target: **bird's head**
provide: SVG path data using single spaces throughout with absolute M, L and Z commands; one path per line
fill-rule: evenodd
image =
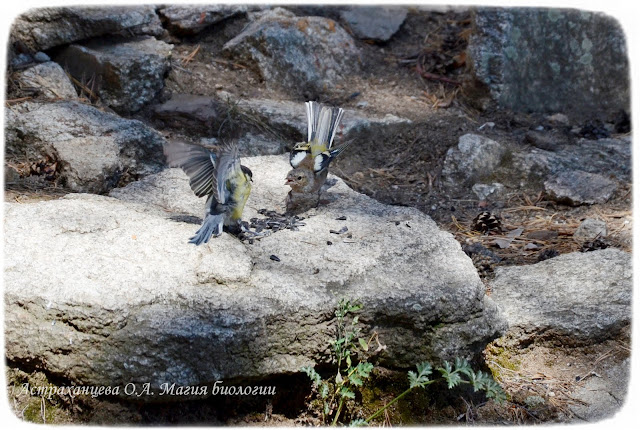
M 301 168 L 297 168 L 290 171 L 287 175 L 285 185 L 289 185 L 295 192 L 304 192 L 313 181 L 313 172 L 308 169 Z

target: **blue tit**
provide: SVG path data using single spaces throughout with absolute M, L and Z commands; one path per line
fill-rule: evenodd
M 344 114 L 344 110 L 340 108 L 321 107 L 317 102 L 311 101 L 306 103 L 308 130 L 307 142 L 300 142 L 295 145 L 290 154 L 290 163 L 293 168 L 287 175 L 285 184 L 291 186 L 293 193 L 310 193 L 319 192 L 326 179 L 330 163 L 346 149 L 351 141 L 333 149 L 333 143 L 340 122 Z
M 208 196 L 205 209 L 205 216 L 202 226 L 188 242 L 197 245 L 208 242 L 211 236 L 221 236 L 224 226 L 233 231 L 238 229 L 245 204 L 251 192 L 252 173 L 250 169 L 240 164 L 237 145 L 225 146 L 220 152 L 219 156 L 202 146 L 173 141 L 164 145 L 164 152 L 169 166 L 182 168 L 189 177 L 191 189 L 199 197 Z

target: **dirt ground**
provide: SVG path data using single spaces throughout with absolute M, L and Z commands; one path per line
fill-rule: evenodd
M 496 264 L 515 265 L 536 263 L 543 252 L 567 253 L 580 250 L 583 244 L 573 240 L 572 234 L 583 219 L 591 217 L 605 220 L 610 231 L 607 244 L 631 251 L 631 188 L 622 191 L 606 204 L 573 208 L 552 203 L 536 186 L 525 186 L 510 190 L 500 202 L 484 202 L 468 191 L 453 196 L 444 192 L 439 179 L 446 150 L 457 144 L 460 136 L 491 122 L 495 124 L 488 136 L 495 140 L 512 142 L 540 121 L 541 117 L 489 110 L 481 112 L 472 107 L 460 84 L 469 79 L 464 54 L 471 24 L 469 11 L 450 11 L 426 16 L 411 12 L 398 34 L 387 43 L 379 45 L 361 42 L 363 73 L 334 88 L 324 102 L 383 116 L 389 113 L 412 120 L 412 128 L 397 125 L 374 131 L 357 143 L 359 151 L 347 151 L 332 167 L 332 171 L 355 189 L 388 204 L 416 207 L 433 218 L 441 228 L 452 233 L 460 243 L 479 242 L 489 248 L 499 234 L 486 235 L 472 230 L 471 221 L 479 212 L 487 210 L 500 215 L 505 232 L 522 226 L 526 232 L 543 231 L 558 233 L 543 241 L 519 237 L 506 249 L 490 248 L 502 259 Z M 428 397 L 408 399 L 418 405 L 407 421 L 405 412 L 410 402 L 394 408 L 381 424 L 440 423 L 510 424 L 573 421 L 576 417 L 569 407 L 575 401 L 571 395 L 585 379 L 601 371 L 598 366 L 611 361 L 618 362 L 629 355 L 629 342 L 626 338 L 586 348 L 533 346 L 508 351 L 494 343 L 485 352 L 490 368 L 511 399 L 505 405 L 498 405 L 492 402 L 473 404 L 464 400 L 443 408 L 436 408 L 437 401 Z M 11 406 L 19 417 L 31 412 L 35 421 L 111 423 L 117 414 L 121 423 L 203 423 L 260 426 L 284 426 L 320 424 L 298 393 L 295 402 L 246 405 L 230 414 L 220 413 L 220 405 L 203 401 L 180 406 L 164 405 L 132 405 L 100 399 L 77 399 L 77 404 L 61 398 L 56 404 L 23 396 L 10 397 Z M 225 26 L 217 26 L 196 36 L 174 40 L 173 63 L 161 100 L 173 92 L 213 96 L 222 89 L 240 98 L 289 99 L 285 92 L 268 88 L 257 73 L 244 65 L 233 63 L 221 54 L 222 43 L 246 25 L 246 18 L 233 18 Z M 5 201 L 27 202 L 31 200 L 57 198 L 67 192 L 59 188 L 34 189 L 19 186 L 5 190 Z M 378 376 L 393 391 L 400 390 L 406 374 Z M 9 384 L 30 378 L 45 377 L 8 367 Z M 526 401 L 534 395 L 547 400 L 542 408 L 529 407 Z M 151 109 L 145 109 L 133 117 L 151 124 Z M 525 247 L 535 242 L 539 247 L 533 251 Z M 158 130 L 167 136 L 176 130 Z M 47 415 L 47 408 L 56 409 L 56 414 Z M 301 379 L 285 383 L 306 384 Z M 491 279 L 491 270 L 482 276 Z

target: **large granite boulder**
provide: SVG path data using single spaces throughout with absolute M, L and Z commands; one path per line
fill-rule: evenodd
M 90 105 L 73 101 L 63 101 L 55 103 L 25 103 L 16 107 L 16 111 L 7 109 L 5 119 L 6 152 L 9 158 L 17 160 L 35 160 L 48 157 L 57 163 L 57 176 L 68 189 L 78 192 L 91 192 L 100 193 L 142 176 L 158 171 L 163 164 L 162 146 L 164 139 L 159 133 L 137 120 L 124 119 L 114 114 L 102 111 Z
M 629 59 L 623 31 L 615 20 L 603 14 L 577 10 L 530 8 L 478 8 L 475 13 L 475 30 L 471 37 L 468 50 L 469 61 L 473 68 L 476 81 L 485 86 L 490 96 L 500 107 L 522 112 L 562 112 L 574 118 L 595 117 L 605 118 L 620 110 L 630 111 Z
M 238 35 L 224 45 L 224 52 L 236 60 L 244 63 L 255 69 L 265 81 L 268 87 L 284 89 L 290 94 L 311 100 L 321 94 L 330 93 L 334 86 L 341 83 L 350 74 L 360 70 L 360 53 L 351 36 L 338 24 L 333 20 L 316 16 L 298 17 L 283 9 L 278 8 L 264 12 L 252 22 Z
M 533 265 L 513 267 L 497 267 L 495 280 L 491 281 L 492 297 L 507 318 L 514 340 L 526 344 L 534 340 L 539 341 L 561 342 L 566 345 L 576 345 L 600 342 L 618 336 L 631 320 L 632 277 L 631 254 L 614 248 L 590 252 L 565 254 Z
M 80 385 L 122 387 L 130 382 L 141 388 L 146 382 L 157 396 L 163 383 L 185 386 L 212 384 L 220 379 L 252 380 L 299 371 L 302 366 L 325 363 L 329 356 L 329 343 L 333 338 L 334 308 L 342 297 L 363 302 L 359 323 L 366 334 L 376 331 L 387 348 L 378 359 L 383 366 L 407 369 L 419 361 L 477 357 L 486 344 L 506 329 L 473 266 L 450 234 L 440 231 L 432 220 L 414 208 L 386 206 L 352 190 L 339 180 L 325 193 L 325 204 L 305 214 L 304 224 L 297 231 L 281 230 L 250 245 L 226 233 L 199 248 L 186 242 L 199 226 L 186 221 L 203 213 L 204 201 L 193 196 L 186 177 L 179 169 L 168 169 L 117 191 L 110 197 L 81 194 L 39 203 L 5 205 L 5 321 L 6 357 L 12 361 L 36 367 Z M 288 189 L 281 184 L 289 166 L 285 155 L 248 158 L 242 161 L 254 172 L 254 187 L 243 218 L 255 217 L 259 208 L 281 209 Z M 347 226 L 348 234 L 330 233 Z
M 103 102 L 119 113 L 129 113 L 137 111 L 154 98 L 164 86 L 164 78 L 171 66 L 170 62 L 173 45 L 158 40 L 153 37 L 144 37 L 122 40 L 95 39 L 82 45 L 78 44 L 70 45 L 57 55 L 55 59 L 78 80 L 85 83 L 92 79 L 91 87 Z
M 11 40 L 22 44 L 35 52 L 99 36 L 110 35 L 130 36 L 135 35 L 149 35 L 160 36 L 164 30 L 153 5 L 106 7 L 64 7 L 32 9 L 17 17 L 12 26 L 11 33 Z

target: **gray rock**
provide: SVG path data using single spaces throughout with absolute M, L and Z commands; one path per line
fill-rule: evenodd
M 106 40 L 95 40 L 82 45 L 71 45 L 65 49 L 56 57 L 56 61 L 62 65 L 78 80 L 86 82 L 91 78 L 95 78 L 95 82 L 92 86 L 94 90 L 107 105 L 120 113 L 129 113 L 137 111 L 154 98 L 164 85 L 164 77 L 170 67 L 170 57 L 173 46 L 152 37 L 140 37 L 124 41 Z
M 163 121 L 166 127 L 179 128 L 187 128 L 191 132 L 196 131 L 212 135 L 216 133 L 222 122 L 226 118 L 226 114 L 229 108 L 219 100 L 213 97 L 184 94 L 173 94 L 170 100 L 164 103 L 154 106 L 154 117 Z
M 506 152 L 506 148 L 501 144 L 486 137 L 473 134 L 467 134 L 460 137 L 458 145 L 450 148 L 447 152 L 444 162 L 442 173 L 445 185 L 452 187 L 469 186 L 475 182 L 478 182 L 489 177 L 493 171 L 501 162 L 503 157 Z
M 578 170 L 561 172 L 554 175 L 544 182 L 545 190 L 552 199 L 560 203 L 576 206 L 586 204 L 604 203 L 610 199 L 618 187 L 616 182 L 601 175 Z
M 567 136 L 558 133 L 539 131 L 530 130 L 525 133 L 524 142 L 532 145 L 538 148 L 550 151 L 555 151 L 562 145 L 568 143 Z
M 553 126 L 563 126 L 567 127 L 570 125 L 570 121 L 567 115 L 560 113 L 556 113 L 546 117 L 546 120 Z
M 305 225 L 297 231 L 284 230 L 248 245 L 225 233 L 199 248 L 186 242 L 199 225 L 176 220 L 176 210 L 202 216 L 204 201 L 194 197 L 181 170 L 171 169 L 144 180 L 147 185 L 133 184 L 112 194 L 142 203 L 127 202 L 110 197 L 72 194 L 61 199 L 30 204 L 5 204 L 5 321 L 6 357 L 18 363 L 36 363 L 54 375 L 80 385 L 148 384 L 158 394 L 160 384 L 202 385 L 233 378 L 246 380 L 300 371 L 300 367 L 327 361 L 335 307 L 340 298 L 359 300 L 365 304 L 359 319 L 365 333 L 377 332 L 387 348 L 380 358 L 380 365 L 408 369 L 420 361 L 477 356 L 487 342 L 500 334 L 505 327 L 469 260 L 450 234 L 440 231 L 432 220 L 414 208 L 386 206 L 352 190 L 339 180 L 325 195 L 329 203 L 306 214 Z M 254 188 L 243 218 L 256 217 L 258 208 L 282 209 L 287 190 L 281 183 L 290 167 L 286 155 L 242 159 L 254 174 Z M 353 237 L 345 239 L 329 232 L 347 225 Z M 269 259 L 270 254 L 279 256 L 280 262 Z
M 238 100 L 238 106 L 247 111 L 256 113 L 263 117 L 270 125 L 283 130 L 288 129 L 298 133 L 301 138 L 306 138 L 307 132 L 307 126 L 306 111 L 303 102 L 292 102 L 284 100 L 280 100 L 276 101 L 267 99 L 247 99 L 245 100 Z M 391 114 L 387 114 L 383 117 L 366 115 L 357 110 L 345 109 L 345 113 L 341 125 L 339 132 L 347 138 L 355 138 L 358 133 L 372 128 L 385 126 L 393 124 L 412 123 L 409 119 L 398 117 Z
M 252 22 L 237 36 L 225 44 L 223 50 L 227 55 L 256 69 L 265 81 L 267 87 L 284 89 L 290 94 L 309 99 L 331 92 L 334 86 L 339 85 L 347 75 L 360 71 L 360 53 L 353 40 L 345 30 L 333 20 L 319 17 L 294 17 L 290 12 L 282 13 L 277 10 L 269 10 L 258 19 Z
M 228 125 L 232 123 L 243 155 L 273 155 L 283 153 L 296 142 L 306 138 L 307 130 L 306 113 L 304 103 L 284 100 L 258 99 L 237 99 L 228 93 L 221 91 L 214 97 L 175 94 L 169 101 L 154 107 L 154 117 L 165 122 L 164 126 L 184 128 L 216 137 L 221 129 L 223 134 L 229 131 Z M 358 134 L 377 127 L 382 127 L 398 123 L 411 123 L 410 120 L 389 114 L 383 117 L 364 115 L 360 111 L 347 109 L 339 131 L 339 138 L 352 139 L 357 138 Z
M 119 35 L 123 36 L 142 35 L 149 35 L 160 36 L 164 31 L 152 4 L 143 6 L 105 7 L 66 7 L 33 9 L 17 17 L 13 24 L 10 37 L 12 41 L 19 41 L 23 43 L 34 51 L 40 51 L 90 38 L 107 35 Z
M 236 140 L 239 148 L 240 154 L 244 156 L 269 155 L 275 155 L 287 152 L 287 141 L 275 138 L 272 136 L 259 133 L 256 134 L 249 132 Z
M 226 5 L 222 4 L 216 4 L 214 5 L 173 5 L 160 8 L 158 13 L 167 24 L 170 31 L 179 34 L 193 35 L 198 33 L 206 28 L 233 16 L 247 12 L 247 6 Z
M 37 62 L 42 63 L 51 61 L 50 57 L 46 54 L 44 52 L 40 52 L 40 51 L 35 54 L 34 55 L 34 60 Z
M 399 29 L 406 19 L 407 13 L 407 9 L 403 7 L 362 7 L 354 6 L 340 12 L 341 19 L 345 22 L 352 31 L 355 36 L 361 39 L 367 39 L 379 41 L 388 41 Z
M 272 8 L 270 7 L 266 7 L 264 8 L 257 8 L 253 10 L 248 11 L 247 16 L 250 21 L 259 21 L 265 19 L 292 18 L 296 17 L 296 14 L 287 8 L 279 7 Z
M 620 110 L 630 111 L 629 61 L 623 30 L 615 20 L 603 14 L 577 10 L 533 8 L 478 8 L 475 13 L 475 30 L 469 42 L 468 57 L 478 81 L 487 88 L 490 96 L 500 107 L 522 112 L 539 112 L 546 113 L 563 112 L 573 119 L 584 120 L 584 117 L 603 117 Z
M 571 402 L 568 407 L 572 414 L 582 420 L 589 422 L 596 422 L 611 417 L 618 412 L 623 406 L 627 397 L 628 384 L 630 380 L 630 376 L 631 361 L 629 357 L 619 362 L 615 362 L 604 366 L 600 365 L 595 375 L 590 376 L 584 381 L 582 386 L 572 392 L 571 396 L 580 402 Z
M 120 182 L 128 182 L 140 175 L 144 175 L 158 171 L 164 163 L 161 144 L 165 141 L 160 134 L 136 120 L 127 120 L 110 113 L 103 112 L 90 105 L 69 101 L 39 105 L 28 103 L 29 111 L 16 113 L 7 109 L 5 121 L 7 156 L 23 159 L 38 159 L 47 155 L 58 161 L 60 176 L 67 187 L 73 191 L 101 193 L 113 188 Z
M 583 221 L 574 233 L 573 237 L 578 240 L 581 241 L 593 240 L 598 237 L 603 238 L 607 237 L 608 231 L 606 222 L 599 220 L 588 218 Z
M 614 177 L 619 180 L 631 182 L 631 140 L 628 138 L 611 138 L 594 140 L 580 139 L 577 145 L 568 145 L 564 147 L 559 151 L 560 161 L 563 166 L 578 168 L 587 172 L 600 174 L 609 177 Z
M 554 152 L 537 149 L 533 149 L 529 151 L 514 151 L 511 176 L 516 177 L 529 178 L 536 177 L 544 181 L 551 175 L 573 170 L 578 170 L 615 178 L 622 181 L 631 182 L 631 146 L 630 139 L 623 138 L 621 139 L 608 139 L 590 140 L 582 139 L 573 145 L 563 145 L 556 148 Z
M 20 69 L 25 68 L 30 66 L 33 61 L 33 58 L 29 55 L 22 53 L 15 56 L 11 59 L 11 67 L 14 69 Z
M 521 343 L 531 339 L 557 341 L 561 339 L 567 344 L 594 343 L 617 336 L 630 322 L 631 314 L 632 276 L 631 255 L 618 249 L 608 249 L 584 253 L 577 252 L 563 255 L 532 265 L 513 267 L 498 267 L 495 271 L 495 278 L 491 283 L 492 297 L 509 322 L 509 331 L 519 333 L 516 337 Z
M 74 99 L 78 97 L 77 93 L 71 81 L 63 69 L 57 63 L 49 61 L 34 66 L 16 73 L 16 80 L 20 85 L 39 89 L 39 96 L 49 99 Z
M 493 199 L 498 199 L 502 197 L 504 193 L 505 189 L 504 185 L 500 183 L 485 184 L 477 183 L 472 186 L 472 190 L 481 201 L 486 200 L 490 197 Z

